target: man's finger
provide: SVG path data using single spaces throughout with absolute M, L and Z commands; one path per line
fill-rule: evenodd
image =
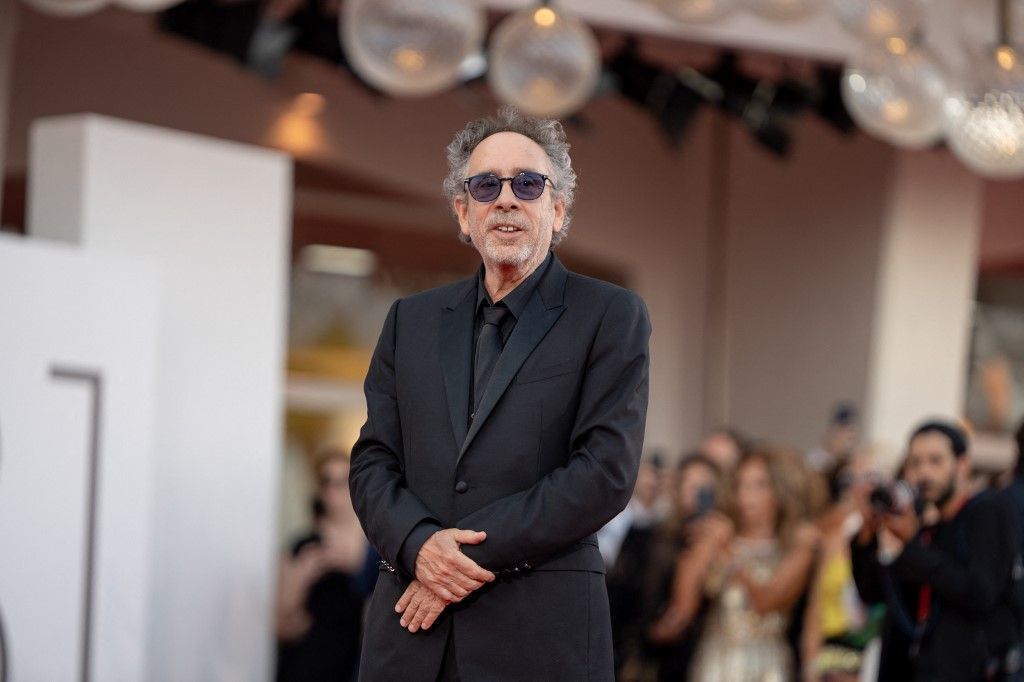
M 425 620 L 428 609 L 426 607 L 422 607 L 417 612 L 409 624 L 407 628 L 409 632 L 414 633 L 418 631 L 423 621 Z
M 433 596 L 421 604 L 415 615 L 411 620 L 408 627 L 409 631 L 414 633 L 420 629 L 432 608 L 436 608 L 436 604 L 441 601 L 435 596 Z
M 481 567 L 471 559 L 463 554 L 460 553 L 453 558 L 454 568 L 462 574 L 472 579 L 485 582 L 492 582 L 495 578 L 493 573 Z
M 453 594 L 448 588 L 449 578 L 444 578 L 437 574 L 432 573 L 427 575 L 421 575 L 419 579 L 425 591 L 433 594 L 449 602 L 457 602 L 462 599 Z
M 455 603 L 462 601 L 462 598 L 455 595 L 442 583 L 435 583 L 434 585 L 430 586 L 433 593 L 445 601 Z
M 424 598 L 426 590 L 418 590 L 413 596 L 408 606 L 403 613 L 400 622 L 403 627 L 407 627 L 411 621 L 416 615 Z
M 480 588 L 485 582 L 471 578 L 462 574 L 456 574 L 452 579 L 461 589 L 465 590 L 467 594 Z
M 418 605 L 410 603 L 403 613 L 400 619 L 400 624 L 402 628 L 407 628 L 409 623 L 414 616 L 418 609 Z
M 453 584 L 451 578 L 435 578 L 429 580 L 426 585 L 434 594 L 446 601 L 453 602 L 458 602 L 468 595 L 469 591 L 461 589 L 457 585 Z
M 442 612 L 446 605 L 441 600 L 437 600 L 428 610 L 427 615 L 423 622 L 422 627 L 425 630 L 430 628 Z
M 446 585 L 450 593 L 452 594 L 460 599 L 465 598 L 472 590 L 462 587 L 458 578 L 454 577 L 449 579 Z
M 481 544 L 486 538 L 486 532 L 482 531 L 478 531 L 458 529 L 454 529 L 453 539 L 460 544 Z
M 401 613 L 407 608 L 412 598 L 420 588 L 420 584 L 416 581 L 413 581 L 407 588 L 396 604 L 395 609 L 396 612 Z

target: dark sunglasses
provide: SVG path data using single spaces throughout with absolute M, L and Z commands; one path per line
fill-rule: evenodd
M 509 181 L 514 195 L 521 200 L 534 200 L 540 197 L 544 190 L 546 182 L 550 182 L 550 178 L 543 174 L 531 171 L 524 171 L 512 177 L 500 177 L 492 173 L 482 173 L 463 180 L 469 193 L 476 201 L 486 203 L 494 201 L 501 193 L 503 182 Z

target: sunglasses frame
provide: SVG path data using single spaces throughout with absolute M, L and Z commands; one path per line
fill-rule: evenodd
M 489 172 L 477 174 L 464 179 L 463 183 L 468 195 L 476 201 L 480 203 L 491 203 L 496 200 L 501 195 L 504 181 L 509 181 L 513 193 L 519 200 L 526 201 L 533 201 L 540 198 L 543 194 L 545 188 L 549 182 L 553 190 L 557 189 L 549 176 L 535 171 L 522 171 L 514 176 L 504 177 L 498 176 L 494 173 Z M 499 182 L 499 188 L 498 192 L 493 199 L 487 201 L 481 200 L 474 196 L 469 188 L 470 181 L 479 178 L 487 177 L 488 176 L 496 178 Z M 542 179 L 542 188 L 540 193 L 535 197 L 529 198 L 521 196 L 516 191 L 513 182 L 516 178 L 528 174 L 537 176 Z

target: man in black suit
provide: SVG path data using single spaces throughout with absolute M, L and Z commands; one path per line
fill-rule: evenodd
M 369 539 L 382 555 L 382 571 L 369 607 L 359 677 L 368 681 L 612 680 L 612 648 L 603 564 L 594 533 L 625 506 L 633 489 L 642 447 L 647 404 L 649 319 L 641 298 L 625 289 L 567 271 L 551 250 L 566 236 L 576 181 L 562 127 L 557 121 L 528 119 L 507 107 L 493 117 L 469 123 L 447 148 L 450 173 L 444 184 L 464 240 L 479 251 L 483 265 L 473 277 L 396 301 L 388 313 L 365 383 L 368 417 L 353 451 L 350 480 L 353 502 Z
M 917 427 L 910 437 L 903 469 L 905 480 L 916 492 L 919 504 L 890 495 L 889 501 L 876 495 L 874 506 L 869 496 L 870 484 L 861 484 L 853 491 L 865 522 L 851 542 L 851 561 L 855 582 L 862 599 L 870 604 L 885 603 L 887 611 L 882 634 L 882 647 L 878 678 L 879 682 L 972 682 L 1019 679 L 1010 675 L 1019 665 L 1019 625 L 1017 621 L 1019 585 L 1018 531 L 1011 510 L 1002 498 L 990 490 L 972 494 L 970 479 L 971 464 L 966 433 L 955 423 L 931 420 Z M 934 516 L 926 526 L 922 507 L 929 507 Z

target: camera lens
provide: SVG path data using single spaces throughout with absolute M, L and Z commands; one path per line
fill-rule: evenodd
M 874 488 L 869 495 L 869 500 L 873 510 L 877 513 L 889 513 L 895 511 L 893 494 L 889 487 L 884 485 L 881 485 Z

